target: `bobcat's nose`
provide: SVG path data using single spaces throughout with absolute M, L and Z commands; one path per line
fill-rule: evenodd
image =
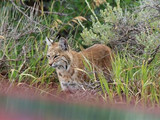
M 52 63 L 49 63 L 50 66 L 52 66 Z

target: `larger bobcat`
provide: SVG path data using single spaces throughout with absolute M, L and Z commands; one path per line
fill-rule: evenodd
M 87 49 L 78 52 L 71 50 L 65 38 L 61 37 L 59 41 L 60 42 L 54 42 L 51 40 L 47 38 L 46 37 L 46 41 L 48 46 L 47 58 L 48 56 L 49 65 L 55 68 L 58 75 L 58 76 L 62 90 L 66 91 L 70 91 L 79 89 L 83 88 L 83 82 L 89 80 L 89 78 L 86 73 L 86 69 L 84 63 L 86 60 L 90 62 L 90 63 L 93 67 L 94 71 L 99 70 L 97 71 L 101 70 L 104 75 L 105 75 L 106 79 L 109 79 L 109 71 L 112 69 L 111 64 L 111 58 L 113 54 L 112 53 L 110 48 L 104 45 L 100 44 L 96 44 L 92 46 Z

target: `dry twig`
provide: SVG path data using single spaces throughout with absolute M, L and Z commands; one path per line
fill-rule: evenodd
M 154 59 L 160 47 L 160 43 L 155 49 L 153 53 L 151 55 L 152 58 L 151 58 L 147 60 L 147 64 L 150 64 Z

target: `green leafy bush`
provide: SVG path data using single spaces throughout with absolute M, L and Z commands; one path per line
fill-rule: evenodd
M 86 28 L 85 27 L 81 35 L 84 41 L 84 43 L 90 45 L 94 43 L 103 43 L 107 44 L 119 51 L 129 50 L 129 53 L 133 55 L 141 55 L 139 54 L 146 56 L 146 54 L 153 52 L 156 47 L 160 42 L 159 41 L 160 36 L 159 34 L 160 30 L 158 26 L 160 26 L 160 21 L 159 19 L 160 15 L 159 8 L 159 4 L 154 1 L 152 1 L 148 0 L 148 1 L 141 2 L 139 7 L 132 8 L 132 12 L 128 10 L 123 10 L 120 6 L 120 1 L 117 2 L 117 6 L 115 7 L 110 6 L 108 2 L 106 5 L 106 9 L 100 11 L 100 16 L 101 16 L 98 20 L 94 17 L 96 16 L 91 16 L 92 21 L 92 25 L 90 29 Z

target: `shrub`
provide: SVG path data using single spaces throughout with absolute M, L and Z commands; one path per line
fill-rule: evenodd
M 129 50 L 129 55 L 133 56 L 134 55 L 141 55 L 144 57 L 150 53 L 152 53 L 156 47 L 159 43 L 160 33 L 159 35 L 160 30 L 159 25 L 160 27 L 160 19 L 159 21 L 160 14 L 159 10 L 160 10 L 159 2 L 155 1 L 148 0 L 140 3 L 140 6 L 133 8 L 132 7 L 132 12 L 128 10 L 123 10 L 120 6 L 120 1 L 117 2 L 117 6 L 115 7 L 110 6 L 109 3 L 106 3 L 106 9 L 100 11 L 100 16 L 102 16 L 98 19 L 96 19 L 93 15 L 91 16 L 92 22 L 92 26 L 89 28 L 91 29 L 85 28 L 81 34 L 85 44 L 90 45 L 94 43 L 103 43 L 107 44 L 118 51 L 121 52 L 125 50 Z

